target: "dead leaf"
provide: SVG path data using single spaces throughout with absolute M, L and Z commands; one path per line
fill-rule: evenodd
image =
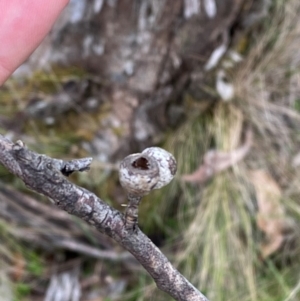
M 11 276 L 14 281 L 20 281 L 24 275 L 25 273 L 26 263 L 25 259 L 21 253 L 16 253 L 14 256 L 14 262 L 12 266 Z
M 186 182 L 195 183 L 203 183 L 205 182 L 214 175 L 222 171 L 227 169 L 242 160 L 246 156 L 250 149 L 252 145 L 253 135 L 251 129 L 246 132 L 245 142 L 242 146 L 230 152 L 225 152 L 213 150 L 208 151 L 204 156 L 203 160 L 203 164 L 192 174 L 187 174 L 182 176 L 182 180 Z
M 216 89 L 218 93 L 223 101 L 229 101 L 233 99 L 234 95 L 234 88 L 233 84 L 229 82 L 227 78 L 224 70 L 219 70 L 218 74 L 217 72 L 216 83 Z
M 257 223 L 259 229 L 263 231 L 266 237 L 266 241 L 261 246 L 261 251 L 263 258 L 265 258 L 272 254 L 280 248 L 284 240 L 286 229 L 290 227 L 290 222 L 285 213 L 285 210 L 281 202 L 282 192 L 276 181 L 264 170 L 256 170 L 251 172 L 250 179 L 255 187 L 258 206 Z

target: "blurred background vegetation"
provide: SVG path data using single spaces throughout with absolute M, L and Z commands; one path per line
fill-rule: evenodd
M 300 147 L 300 4 L 298 0 L 158 1 L 154 0 L 92 1 L 71 0 L 49 36 L 27 62 L 22 65 L 0 90 L 0 133 L 13 140 L 21 139 L 33 150 L 58 158 L 95 157 L 90 172 L 71 175 L 71 180 L 95 193 L 112 206 L 123 211 L 126 197 L 118 182 L 118 162 L 125 156 L 151 145 L 159 145 L 174 154 L 178 163 L 178 175 L 169 186 L 146 197 L 141 204 L 139 222 L 141 228 L 187 278 L 211 300 L 226 301 L 283 301 L 300 300 L 300 235 L 300 187 L 299 183 Z M 130 255 L 113 242 L 76 218 L 58 210 L 48 199 L 28 191 L 23 184 L 0 166 L 0 295 L 2 301 L 44 300 L 53 301 L 172 300 L 157 289 L 152 280 Z

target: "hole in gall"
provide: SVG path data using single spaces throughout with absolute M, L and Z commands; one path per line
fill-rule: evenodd
M 135 168 L 143 170 L 148 170 L 149 168 L 149 164 L 147 159 L 143 157 L 141 157 L 139 158 L 132 163 L 132 166 Z

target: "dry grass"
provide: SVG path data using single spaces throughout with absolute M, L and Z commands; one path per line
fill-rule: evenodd
M 172 241 L 165 249 L 169 252 L 169 256 L 187 278 L 212 300 L 225 301 L 241 300 L 246 301 L 290 301 L 299 299 L 300 237 L 296 234 L 300 227 L 300 173 L 293 165 L 293 159 L 300 150 L 300 57 L 300 0 L 273 1 L 272 17 L 266 19 L 259 34 L 254 40 L 250 50 L 241 64 L 233 73 L 233 78 L 236 95 L 232 103 L 219 103 L 215 108 L 204 115 L 193 113 L 189 119 L 168 142 L 166 148 L 174 154 L 178 162 L 178 176 L 168 187 L 149 196 L 151 202 L 144 201 L 141 209 L 140 224 L 154 234 L 153 223 L 162 228 Z M 263 234 L 256 223 L 257 203 L 255 192 L 249 178 L 250 171 L 257 168 L 266 170 L 277 182 L 282 192 L 282 203 L 288 216 L 293 222 L 294 230 L 288 238 L 292 242 L 285 248 L 278 249 L 271 257 L 262 259 L 260 246 L 263 240 Z M 180 175 L 191 172 L 196 169 L 205 153 L 211 148 L 229 152 L 235 149 L 243 142 L 244 129 L 250 126 L 254 133 L 254 145 L 246 160 L 219 174 L 210 181 L 200 186 L 180 182 Z M 131 300 L 169 300 L 167 296 L 150 287 L 146 287 L 147 277 L 140 277 L 141 284 L 127 298 Z M 15 110 L 3 93 L 0 108 L 10 118 Z M 50 148 L 50 153 L 64 153 L 69 146 L 62 145 L 60 150 Z M 58 144 L 54 134 L 52 142 L 40 141 L 42 145 Z M 10 94 L 17 90 L 10 86 L 4 93 Z M 21 99 L 29 91 L 23 91 L 24 95 L 17 95 L 15 99 Z M 4 257 L 6 249 L 0 248 L 0 256 Z M 17 103 L 19 110 L 22 103 Z M 147 218 L 143 219 L 143 211 Z
M 300 58 L 299 45 L 300 41 L 299 2 L 290 0 L 277 5 L 273 12 L 273 17 L 266 26 L 266 31 L 251 50 L 241 68 L 237 70 L 235 80 L 237 95 L 235 103 L 243 112 L 245 118 L 257 131 L 257 141 L 254 153 L 259 153 L 259 162 L 263 168 L 265 163 L 279 179 L 282 185 L 287 185 L 293 176 L 287 166 L 291 166 L 291 161 L 299 149 L 299 137 L 297 130 L 300 124 L 300 116 L 297 111 L 299 103 L 300 87 Z
M 205 290 L 212 300 L 235 300 L 235 296 L 251 296 L 251 300 L 255 300 L 256 296 L 255 285 L 255 275 L 253 263 L 256 259 L 253 228 L 252 201 L 247 188 L 247 183 L 243 166 L 236 166 L 234 170 L 227 171 L 215 177 L 208 183 L 199 189 L 190 187 L 190 184 L 182 184 L 182 195 L 180 199 L 181 204 L 179 222 L 186 228 L 182 235 L 182 241 L 180 250 L 177 255 L 177 262 L 184 274 L 198 287 Z M 197 144 L 188 146 L 192 154 L 198 150 L 196 157 L 199 164 L 204 153 L 213 143 L 218 150 L 229 151 L 235 149 L 240 143 L 243 124 L 243 116 L 240 111 L 230 104 L 220 104 L 215 108 L 213 117 L 206 121 L 208 131 L 204 132 L 203 138 L 198 140 L 203 147 L 197 150 Z M 181 157 L 186 156 L 187 149 L 178 147 L 178 137 L 174 137 L 173 145 L 182 152 L 178 160 L 180 162 Z M 192 168 L 184 166 L 179 166 L 180 173 L 190 172 Z M 239 277 L 232 277 L 232 275 L 239 275 Z M 182 158 L 183 162 L 187 160 Z
M 299 135 L 300 121 L 299 109 L 300 105 L 300 18 L 300 3 L 296 0 L 273 2 L 272 18 L 268 18 L 245 59 L 232 75 L 237 96 L 231 104 L 221 103 L 215 107 L 212 116 L 201 116 L 190 119 L 179 131 L 168 145 L 169 150 L 173 151 L 179 163 L 179 175 L 193 171 L 200 163 L 205 152 L 212 147 L 224 151 L 232 150 L 242 143 L 243 131 L 246 127 L 251 127 L 254 133 L 254 144 L 250 154 L 245 161 L 218 175 L 206 184 L 197 187 L 175 181 L 167 192 L 168 197 L 178 204 L 178 216 L 177 223 L 183 231 L 174 239 L 181 242 L 171 245 L 176 248 L 176 261 L 181 271 L 212 300 L 299 300 L 299 272 L 300 238 L 297 234 L 300 224 L 300 192 L 299 173 L 293 165 L 293 158 L 300 150 L 300 139 Z M 254 169 L 262 169 L 273 177 L 282 191 L 282 205 L 292 225 L 285 239 L 289 242 L 266 258 L 262 258 L 261 245 L 264 240 L 263 234 L 256 221 L 257 211 L 257 202 L 255 192 L 250 181 L 250 172 Z M 167 211 L 166 206 L 160 205 L 163 213 Z

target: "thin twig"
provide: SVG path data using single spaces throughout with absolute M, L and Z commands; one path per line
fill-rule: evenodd
M 133 232 L 126 229 L 124 215 L 111 207 L 91 192 L 68 181 L 64 176 L 76 170 L 80 171 L 89 169 L 91 158 L 82 159 L 66 162 L 62 160 L 57 160 L 31 151 L 20 141 L 13 143 L 4 137 L 0 135 L 0 162 L 12 173 L 22 179 L 27 187 L 52 199 L 58 207 L 72 214 L 81 218 L 90 224 L 95 226 L 100 232 L 104 233 L 116 241 L 132 254 L 143 266 L 147 270 L 154 280 L 159 288 L 172 296 L 175 300 L 182 301 L 207 301 L 206 297 L 191 284 L 184 276 L 179 273 L 162 253 L 142 231 L 138 228 Z

